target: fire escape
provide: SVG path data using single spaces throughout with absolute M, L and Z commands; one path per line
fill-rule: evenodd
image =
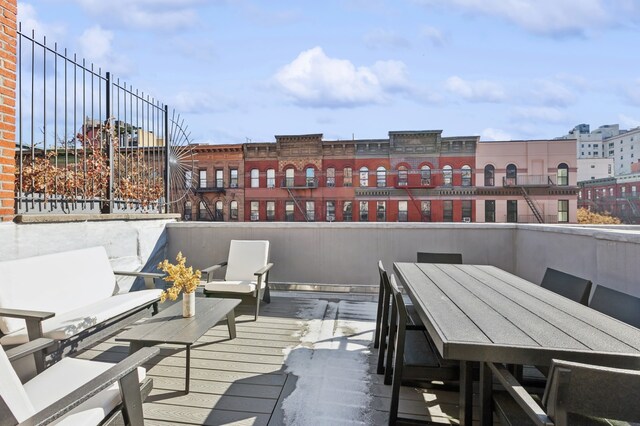
M 531 196 L 527 188 L 548 188 L 554 185 L 550 177 L 545 175 L 523 175 L 525 176 L 505 177 L 503 179 L 503 186 L 508 187 L 519 188 L 533 215 L 538 223 L 545 223 L 545 219 L 540 210 L 541 210 L 539 206 Z
M 282 187 L 286 189 L 297 210 L 301 213 L 304 218 L 306 222 L 312 221 L 309 217 L 308 212 L 302 208 L 301 204 L 296 194 L 297 191 L 314 189 L 318 187 L 318 179 L 314 177 L 305 176 L 305 180 L 303 184 L 297 183 L 295 177 L 285 177 Z

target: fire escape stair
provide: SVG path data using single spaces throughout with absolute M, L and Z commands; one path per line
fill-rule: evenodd
M 537 207 L 535 203 L 531 198 L 524 187 L 521 187 L 522 194 L 526 201 L 530 209 L 533 213 L 538 223 L 544 223 L 544 219 L 542 215 Z
M 420 213 L 422 221 L 426 221 L 426 216 L 422 211 L 420 203 L 414 197 L 410 188 L 404 187 L 404 189 L 416 208 Z
M 204 204 L 206 210 L 208 214 L 212 221 L 215 220 L 215 216 L 209 205 L 209 203 L 203 193 L 198 193 L 200 199 Z
M 295 196 L 292 191 L 291 188 L 288 187 L 286 188 L 288 192 L 290 197 L 294 203 L 297 208 L 301 213 L 305 219 L 305 221 L 309 222 L 309 219 L 306 213 L 302 208 L 300 204 Z

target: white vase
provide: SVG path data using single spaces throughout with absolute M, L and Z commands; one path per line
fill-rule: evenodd
M 183 297 L 182 301 L 183 305 L 183 317 L 187 318 L 195 316 L 195 306 L 196 296 L 195 292 L 187 293 L 183 293 Z

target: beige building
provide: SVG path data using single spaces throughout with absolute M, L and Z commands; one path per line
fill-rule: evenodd
M 577 162 L 575 148 L 575 140 L 518 140 L 489 142 L 480 141 L 477 145 L 476 158 L 476 222 L 564 223 L 575 223 L 577 204 Z

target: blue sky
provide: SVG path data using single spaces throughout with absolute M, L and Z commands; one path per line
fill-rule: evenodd
M 553 138 L 565 134 L 578 123 L 590 123 L 592 129 L 603 124 L 620 123 L 622 129 L 640 126 L 640 27 L 640 0 L 418 0 L 268 1 L 232 0 L 42 0 L 19 3 L 18 9 L 25 33 L 31 29 L 101 67 L 179 111 L 188 125 L 194 143 L 234 143 L 250 141 L 273 141 L 276 134 L 324 133 L 324 139 L 387 138 L 388 131 L 442 129 L 445 136 L 480 135 L 485 140 Z

